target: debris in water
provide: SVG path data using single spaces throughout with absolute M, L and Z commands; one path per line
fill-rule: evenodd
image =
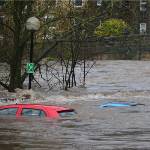
M 143 104 L 142 104 L 134 102 L 109 102 L 105 103 L 99 106 L 101 108 L 105 108 L 118 107 L 130 107 L 140 105 L 145 105 Z
M 40 100 L 45 100 L 45 96 L 44 94 L 40 92 L 36 92 L 32 90 L 26 90 L 20 89 L 16 89 L 16 92 L 15 93 L 11 93 L 7 91 L 5 91 L 5 93 L 1 95 L 0 96 L 0 101 L 1 105 L 3 103 L 10 103 L 8 104 L 15 103 L 23 103 L 21 102 L 25 103 L 27 102 L 34 103 Z

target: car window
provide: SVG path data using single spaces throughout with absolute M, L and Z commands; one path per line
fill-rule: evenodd
M 16 113 L 18 109 L 19 108 L 6 108 L 4 109 L 0 109 L 0 115 L 16 115 Z
M 22 114 L 21 112 L 22 116 L 34 116 L 45 117 L 45 112 L 43 110 L 37 109 L 23 108 L 22 110 Z
M 78 114 L 73 110 L 66 110 L 62 111 L 58 111 L 58 112 L 61 118 L 62 117 L 70 117 L 76 115 L 74 114 Z

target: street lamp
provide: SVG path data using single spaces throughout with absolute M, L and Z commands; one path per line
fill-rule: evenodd
M 39 19 L 38 19 L 35 17 L 31 17 L 29 18 L 28 18 L 26 22 L 26 25 L 27 31 L 28 29 L 31 33 L 31 38 L 30 53 L 29 54 L 30 62 L 28 66 L 30 67 L 33 62 L 33 49 L 34 45 L 33 44 L 34 36 L 34 32 L 38 30 L 40 27 L 40 23 Z M 33 72 L 29 72 L 29 84 L 28 88 L 31 89 L 31 82 L 32 80 Z

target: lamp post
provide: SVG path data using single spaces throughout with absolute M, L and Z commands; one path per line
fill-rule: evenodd
M 30 69 L 32 62 L 33 64 L 33 53 L 34 43 L 33 45 L 34 37 L 34 32 L 38 30 L 40 27 L 40 21 L 35 17 L 31 17 L 27 19 L 26 25 L 27 31 L 28 29 L 31 33 L 31 40 L 30 51 L 29 56 L 30 60 L 29 58 L 30 62 L 29 65 L 28 65 Z M 34 72 L 28 72 L 29 74 L 29 84 L 28 89 L 31 89 L 31 84 L 33 73 Z

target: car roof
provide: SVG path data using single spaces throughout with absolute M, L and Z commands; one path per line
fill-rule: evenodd
M 11 104 L 9 105 L 4 105 L 0 106 L 0 108 L 5 108 L 10 107 L 8 108 L 12 107 L 16 107 L 23 106 L 34 108 L 35 107 L 41 107 L 51 109 L 58 111 L 68 110 L 72 110 L 69 108 L 58 106 L 49 105 L 39 104 Z

